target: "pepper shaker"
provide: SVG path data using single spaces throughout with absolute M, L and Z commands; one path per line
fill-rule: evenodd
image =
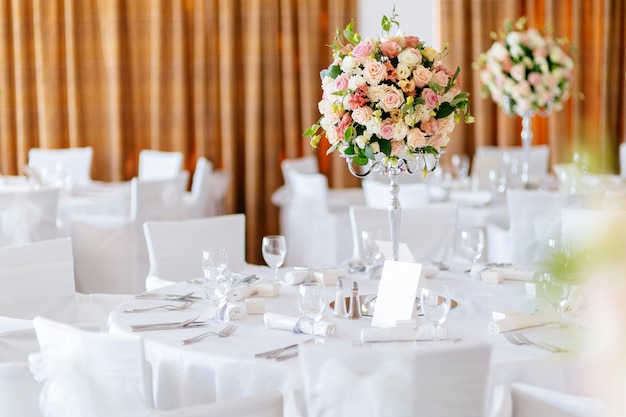
M 361 307 L 360 300 L 358 292 L 358 282 L 353 282 L 351 295 L 348 315 L 348 319 L 357 319 L 361 318 Z

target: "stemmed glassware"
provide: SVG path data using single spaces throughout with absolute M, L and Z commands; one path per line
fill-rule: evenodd
M 567 268 L 571 255 L 571 240 L 566 236 L 557 236 L 548 238 L 548 251 L 552 261 L 564 268 Z
M 562 328 L 567 326 L 562 323 L 562 310 L 568 299 L 570 294 L 570 285 L 568 280 L 549 272 L 544 272 L 541 277 L 541 287 L 543 291 L 543 296 L 548 304 L 557 312 L 557 320 L 546 327 L 557 328 Z
M 441 328 L 446 319 L 451 306 L 451 302 L 448 287 L 446 286 L 437 286 L 429 288 L 423 287 L 422 286 L 420 294 L 420 307 L 425 318 L 432 322 L 434 329 L 434 341 L 438 343 L 441 338 Z
M 202 264 L 204 275 L 204 287 L 206 296 L 213 302 L 215 309 L 215 320 L 218 322 L 225 322 L 226 318 L 223 311 L 227 299 L 227 295 L 231 285 L 230 280 L 230 275 L 227 266 L 227 254 L 225 249 L 209 249 L 203 251 Z
M 482 229 L 478 228 L 468 228 L 461 231 L 461 241 L 460 243 L 463 254 L 470 260 L 473 266 L 476 264 L 477 260 L 481 257 L 484 246 L 484 233 Z M 471 266 L 470 268 L 467 272 L 471 271 Z
M 274 270 L 274 282 L 278 282 L 278 270 L 283 264 L 285 260 L 287 248 L 285 236 L 279 235 L 270 235 L 268 236 L 264 236 L 262 240 L 262 254 L 264 259 L 268 266 Z
M 317 283 L 304 283 L 299 285 L 298 300 L 298 307 L 300 312 L 311 324 L 311 335 L 315 337 L 316 333 L 316 325 L 318 324 L 322 317 L 326 302 L 324 287 Z

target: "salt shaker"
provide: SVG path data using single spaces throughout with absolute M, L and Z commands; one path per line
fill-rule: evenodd
M 336 292 L 334 306 L 334 310 L 333 315 L 341 317 L 346 317 L 346 308 L 343 289 L 342 280 L 338 279 L 336 286 Z
M 357 319 L 361 318 L 361 309 L 360 300 L 358 292 L 358 286 L 357 282 L 353 282 L 349 308 L 348 315 L 348 319 Z

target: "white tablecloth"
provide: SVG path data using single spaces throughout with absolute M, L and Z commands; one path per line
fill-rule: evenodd
M 282 330 L 265 329 L 261 315 L 249 315 L 243 319 L 234 322 L 239 327 L 232 336 L 225 338 L 209 338 L 202 342 L 185 346 L 180 343 L 182 339 L 213 329 L 218 329 L 224 326 L 214 323 L 202 328 L 144 332 L 147 355 L 153 366 L 156 403 L 158 407 L 167 409 L 178 406 L 194 404 L 247 395 L 274 389 L 282 390 L 287 396 L 287 415 L 298 416 L 301 387 L 301 380 L 298 358 L 279 362 L 253 358 L 253 354 L 306 340 L 310 336 Z M 501 383 L 507 386 L 514 381 L 525 382 L 564 392 L 571 391 L 573 378 L 569 375 L 576 370 L 577 353 L 554 354 L 534 347 L 511 345 L 503 336 L 490 333 L 487 328 L 494 310 L 516 310 L 530 313 L 536 306 L 536 299 L 526 295 L 523 281 L 509 281 L 496 285 L 479 282 L 461 272 L 445 271 L 433 278 L 423 279 L 419 285 L 449 284 L 452 297 L 459 305 L 450 312 L 446 323 L 449 339 L 482 340 L 493 343 L 492 359 L 489 381 L 490 389 Z M 173 312 L 158 310 L 141 313 L 124 313 L 124 309 L 162 304 L 162 301 L 134 299 L 118 307 L 110 316 L 110 332 L 130 332 L 130 324 L 178 321 L 198 315 L 206 319 L 213 315 L 211 304 L 203 299 L 187 310 Z M 371 325 L 371 317 L 355 320 L 333 317 L 331 308 L 326 308 L 327 320 L 337 324 L 336 336 L 325 338 L 327 343 L 348 345 L 360 337 L 360 330 Z M 524 332 L 530 338 L 537 338 L 572 350 L 577 346 L 574 336 L 586 332 L 577 325 L 565 329 L 533 328 Z M 265 299 L 267 311 L 297 316 L 296 287 L 283 285 L 279 296 Z M 364 279 L 358 276 L 344 276 L 344 288 L 354 280 L 358 281 L 361 294 L 375 294 L 379 281 Z M 160 291 L 181 294 L 193 291 L 197 295 L 203 295 L 202 285 L 188 283 L 181 283 Z M 251 271 L 263 276 L 272 276 L 268 268 L 251 266 Z M 329 285 L 326 289 L 328 301 L 334 300 L 335 289 Z M 418 348 L 432 342 L 400 342 L 411 343 Z M 431 325 L 421 319 L 422 326 Z

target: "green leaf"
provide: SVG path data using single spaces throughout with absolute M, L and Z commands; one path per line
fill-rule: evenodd
M 373 160 L 375 160 L 375 155 L 370 145 L 369 144 L 365 146 L 364 153 L 368 159 Z
M 319 135 L 315 135 L 311 137 L 310 142 L 310 146 L 314 148 L 315 149 L 317 148 L 322 135 L 321 134 Z
M 448 83 L 445 89 L 445 92 L 448 92 L 455 84 L 457 79 L 460 72 L 460 67 L 457 67 L 455 73 L 452 78 Z
M 328 75 L 332 78 L 334 79 L 342 73 L 340 66 L 336 65 L 331 65 L 328 69 Z
M 379 143 L 381 152 L 385 154 L 386 156 L 390 156 L 391 152 L 391 141 L 387 140 L 379 140 L 378 143 Z
M 360 166 L 365 165 L 368 163 L 368 158 L 363 156 L 357 155 L 352 160 L 353 163 Z
M 403 115 L 410 114 L 414 112 L 414 107 L 415 106 L 404 103 L 401 107 L 401 111 Z
M 350 142 L 353 136 L 354 137 L 356 135 L 356 131 L 354 127 L 352 126 L 348 126 L 345 131 L 344 134 L 344 139 L 346 142 Z
M 349 155 L 355 155 L 355 151 L 354 146 L 355 145 L 351 144 L 344 150 L 344 154 Z
M 382 29 L 387 32 L 391 31 L 390 30 L 391 24 L 391 20 L 385 15 L 383 15 L 381 22 Z
M 326 154 L 327 156 L 336 150 L 338 146 L 338 143 L 337 143 L 333 145 L 327 150 Z
M 319 129 L 320 127 L 320 125 L 316 123 L 309 127 L 302 135 L 302 136 L 307 137 L 313 136 Z
M 455 107 L 459 104 L 468 100 L 469 94 L 468 92 L 462 92 L 458 94 L 457 94 L 450 103 L 451 105 Z
M 436 118 L 443 118 L 449 115 L 454 111 L 454 107 L 447 102 L 443 102 L 439 107 L 439 108 L 436 113 Z

